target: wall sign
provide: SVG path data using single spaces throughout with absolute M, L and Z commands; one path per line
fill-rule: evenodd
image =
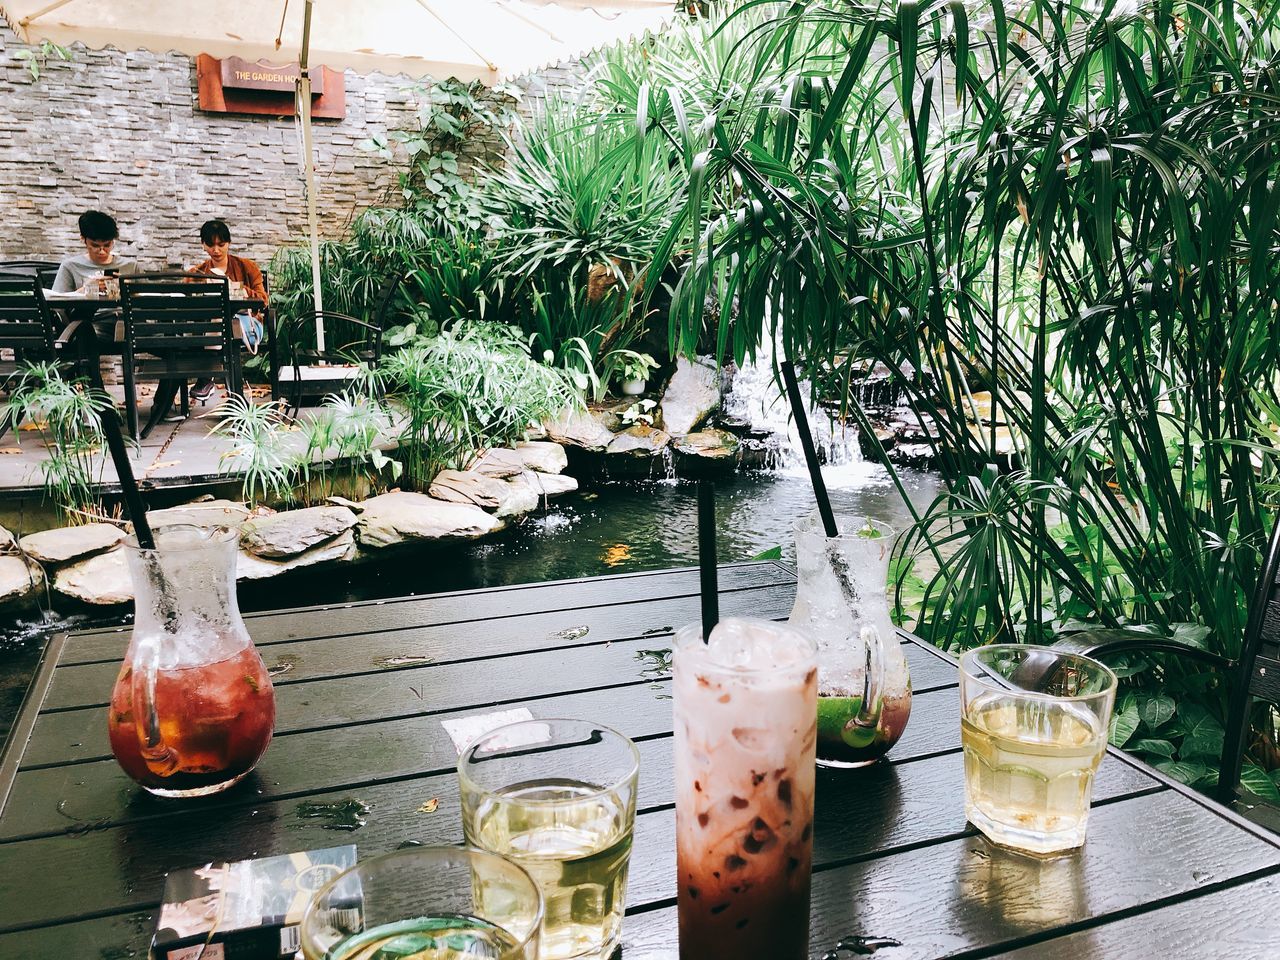
M 198 106 L 205 112 L 282 116 L 293 116 L 295 83 L 300 72 L 297 64 L 274 65 L 264 61 L 254 62 L 232 57 L 221 60 L 202 53 L 197 60 Z M 320 119 L 341 119 L 345 117 L 345 74 L 325 67 L 313 67 L 311 71 L 312 87 L 312 117 Z

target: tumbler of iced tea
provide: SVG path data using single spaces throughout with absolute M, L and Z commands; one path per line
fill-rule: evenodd
M 109 704 L 108 729 L 113 753 L 125 772 L 151 793 L 168 797 L 200 796 L 226 790 L 253 769 L 271 740 L 276 712 L 272 683 L 240 616 L 235 591 L 235 564 L 239 536 L 235 530 L 176 524 L 154 527 L 155 549 L 141 549 L 132 538 L 125 547 L 134 587 L 136 612 L 132 637 Z
M 818 653 L 810 637 L 786 625 L 760 620 L 730 618 L 719 623 L 705 644 L 699 626 L 687 627 L 677 633 L 673 658 L 679 947 L 681 960 L 732 957 L 736 960 L 803 960 L 807 957 L 814 804 Z

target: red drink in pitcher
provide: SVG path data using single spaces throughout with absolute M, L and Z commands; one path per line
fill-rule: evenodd
M 127 549 L 137 597 L 134 633 L 113 690 L 107 721 L 112 752 L 126 773 L 153 794 L 170 797 L 195 796 L 219 792 L 239 781 L 256 765 L 271 740 L 275 717 L 274 695 L 269 675 L 241 620 L 236 601 L 234 571 L 238 534 L 228 529 L 176 525 L 155 529 L 156 549 L 140 549 L 131 541 Z

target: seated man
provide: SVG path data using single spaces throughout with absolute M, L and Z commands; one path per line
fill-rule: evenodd
M 261 270 L 252 260 L 234 255 L 229 252 L 231 237 L 227 224 L 222 219 L 212 219 L 203 224 L 200 231 L 201 243 L 207 255 L 207 259 L 192 268 L 192 272 L 224 276 L 230 281 L 243 285 L 246 297 L 266 302 L 267 296 Z M 256 352 L 257 343 L 261 340 L 261 323 L 254 314 L 242 314 L 238 316 L 244 341 L 251 351 Z M 203 401 L 213 392 L 213 380 L 201 379 L 195 385 L 192 395 Z
M 99 211 L 90 210 L 79 216 L 79 231 L 86 252 L 68 257 L 61 262 L 52 287 L 55 292 L 68 293 L 81 289 L 88 281 L 101 277 L 108 269 L 121 274 L 136 273 L 136 263 L 116 256 L 113 247 L 120 234 L 115 220 L 110 216 Z

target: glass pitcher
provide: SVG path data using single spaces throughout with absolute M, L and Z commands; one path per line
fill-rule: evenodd
M 837 517 L 841 536 L 827 538 L 817 512 L 795 525 L 799 588 L 789 623 L 809 632 L 818 643 L 819 677 L 817 761 L 820 766 L 853 767 L 871 763 L 885 754 L 901 736 L 911 711 L 911 689 L 907 664 L 889 614 L 886 580 L 895 531 L 880 522 L 860 517 Z
M 154 528 L 155 549 L 141 549 L 132 537 L 125 546 L 135 594 L 134 631 L 111 697 L 108 720 L 111 749 L 124 771 L 151 793 L 166 797 L 188 797 L 217 793 L 235 784 L 255 766 L 271 740 L 275 716 L 275 701 L 270 677 L 240 617 L 235 588 L 235 566 L 239 536 L 236 530 L 177 524 Z

